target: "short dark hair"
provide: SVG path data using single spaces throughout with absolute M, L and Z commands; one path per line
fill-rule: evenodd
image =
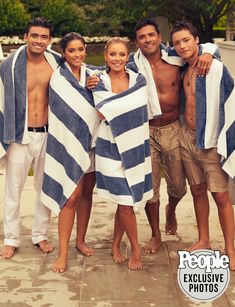
M 193 26 L 192 23 L 189 22 L 185 20 L 180 20 L 176 22 L 173 26 L 171 30 L 171 39 L 172 41 L 172 37 L 175 32 L 178 32 L 182 30 L 187 30 L 192 34 L 194 38 L 198 37 L 198 33 L 196 27 Z
M 65 34 L 60 41 L 60 46 L 63 52 L 64 52 L 67 47 L 67 46 L 70 41 L 77 40 L 81 41 L 85 48 L 85 41 L 83 37 L 79 33 L 75 32 L 71 32 L 66 34 Z
M 142 19 L 137 22 L 134 28 L 135 38 L 136 36 L 136 32 L 143 27 L 148 26 L 146 25 L 150 25 L 154 26 L 155 29 L 158 34 L 160 34 L 159 26 L 158 25 L 155 21 L 156 20 L 150 19 L 144 18 L 146 19 Z
M 37 17 L 33 19 L 28 22 L 26 28 L 26 34 L 28 34 L 32 26 L 33 28 L 33 26 L 47 28 L 49 31 L 51 37 L 53 33 L 53 26 L 50 20 L 46 19 L 43 17 Z

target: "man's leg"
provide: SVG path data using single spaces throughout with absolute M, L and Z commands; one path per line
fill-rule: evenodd
M 41 198 L 42 183 L 43 179 L 44 167 L 46 147 L 47 135 L 46 133 L 29 133 L 31 140 L 30 144 L 32 152 L 34 153 L 34 158 L 32 166 L 33 166 L 34 180 L 34 186 L 36 191 L 35 210 L 34 222 L 32 230 L 32 239 L 33 243 L 37 246 L 44 252 L 52 252 L 53 248 L 52 244 L 48 242 L 47 234 L 50 220 L 51 211 L 42 203 Z
M 235 270 L 235 259 L 234 238 L 234 214 L 231 201 L 230 200 L 228 192 L 212 192 L 212 195 L 216 203 L 218 209 L 218 213 L 221 226 L 224 237 L 225 243 L 225 250 L 230 259 L 230 268 L 231 270 Z
M 155 202 L 147 202 L 146 207 L 145 205 L 145 210 L 151 229 L 152 233 L 152 237 L 151 237 L 150 241 L 145 244 L 144 249 L 146 253 L 156 253 L 160 247 L 161 245 L 161 234 L 159 224 L 159 211 L 160 203 L 159 199 Z
M 210 249 L 211 247 L 210 243 L 209 230 L 209 201 L 207 193 L 207 186 L 205 182 L 197 185 L 191 185 L 190 187 L 193 198 L 195 213 L 197 222 L 199 237 L 198 241 L 195 243 L 188 249 L 190 252 L 201 249 Z
M 23 145 L 15 143 L 12 143 L 9 148 L 7 153 L 6 160 L 5 190 L 5 196 L 4 219 L 4 249 L 0 252 L 0 256 L 6 259 L 9 259 L 13 257 L 15 250 L 20 244 L 20 199 L 21 195 L 28 173 L 31 163 L 31 158 L 28 152 L 28 145 Z
M 151 152 L 152 174 L 153 190 L 154 194 L 153 198 L 146 203 L 145 208 L 146 215 L 148 219 L 149 224 L 151 228 L 152 234 L 151 238 L 149 242 L 145 243 L 144 249 L 146 253 L 156 253 L 161 245 L 161 234 L 159 226 L 159 209 L 160 205 L 159 194 L 161 178 L 161 150 L 160 145 L 158 141 L 158 127 L 150 127 L 150 146 Z
M 76 248 L 85 256 L 92 256 L 94 252 L 94 250 L 88 246 L 85 242 L 85 237 L 89 221 L 91 211 L 92 203 L 92 197 L 93 191 L 95 184 L 95 172 L 91 172 L 84 175 L 84 179 L 83 188 L 79 200 L 77 208 L 77 227 Z

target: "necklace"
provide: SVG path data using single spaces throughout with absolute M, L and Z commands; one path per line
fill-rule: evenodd
M 189 79 L 185 82 L 186 86 L 190 86 L 191 82 L 192 82 L 192 78 L 196 69 L 196 67 L 194 67 L 190 76 L 190 78 L 187 78 Z M 188 72 L 187 76 L 189 74 Z

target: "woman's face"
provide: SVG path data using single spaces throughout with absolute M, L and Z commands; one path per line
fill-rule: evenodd
M 73 68 L 80 68 L 82 63 L 84 60 L 86 56 L 86 51 L 83 42 L 78 39 L 76 39 L 71 41 L 70 41 L 67 46 L 63 53 L 63 55 L 65 59 L 72 69 Z
M 121 42 L 113 42 L 115 43 L 111 43 L 107 48 L 104 55 L 105 59 L 106 62 L 110 70 L 111 71 L 118 72 L 124 70 L 128 59 L 128 50 L 125 44 Z

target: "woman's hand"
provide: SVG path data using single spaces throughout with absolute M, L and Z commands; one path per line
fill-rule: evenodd
M 86 87 L 89 91 L 90 90 L 94 88 L 98 85 L 99 81 L 99 78 L 95 75 L 93 75 L 89 77 L 88 78 L 86 82 Z

